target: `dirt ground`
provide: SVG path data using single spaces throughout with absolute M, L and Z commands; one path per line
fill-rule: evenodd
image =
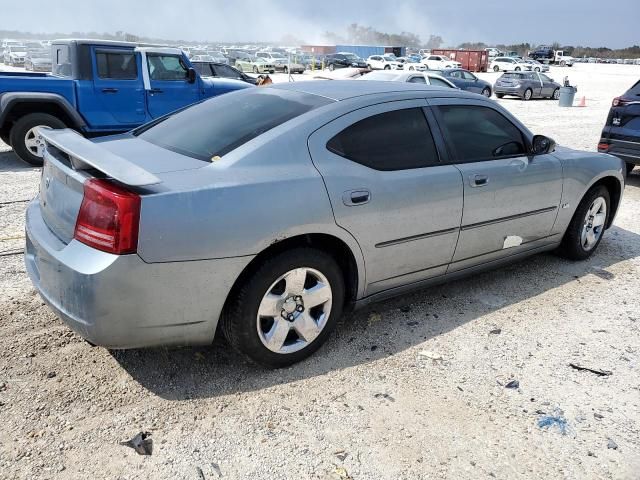
M 213 347 L 110 352 L 84 343 L 45 307 L 27 279 L 21 254 L 0 257 L 0 479 L 152 478 L 156 479 L 483 479 L 640 479 L 640 219 L 640 169 L 630 177 L 618 217 L 595 255 L 589 261 L 572 263 L 546 253 L 501 269 L 375 305 L 344 318 L 328 344 L 307 361 L 285 370 L 269 371 L 248 364 L 219 340 Z M 549 135 L 568 147 L 594 150 L 612 98 L 640 79 L 640 66 L 579 64 L 570 69 L 553 69 L 551 75 L 560 81 L 566 73 L 586 98 L 586 108 L 560 109 L 554 101 L 500 100 L 535 132 Z M 22 248 L 25 202 L 36 195 L 39 171 L 20 164 L 8 147 L 0 147 L 0 251 L 3 255 Z M 143 457 L 119 443 L 144 430 L 151 433 L 154 454 Z M 612 372 L 605 377 L 571 368 L 569 363 Z M 513 379 L 519 381 L 519 388 L 504 388 Z M 541 428 L 546 419 L 556 424 Z M 495 74 L 482 75 L 494 81 Z

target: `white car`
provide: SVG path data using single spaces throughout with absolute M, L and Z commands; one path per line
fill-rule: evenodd
M 462 68 L 462 63 L 452 60 L 445 56 L 439 55 L 430 55 L 422 59 L 421 63 L 429 69 L 434 70 L 438 70 L 454 68 Z
M 532 65 L 525 62 L 517 58 L 511 57 L 497 57 L 490 63 L 489 69 L 495 72 L 499 72 L 501 71 L 505 72 L 510 71 L 532 71 Z
M 368 57 L 366 62 L 368 67 L 373 70 L 394 70 L 403 69 L 403 66 L 401 62 L 399 62 L 395 56 L 387 55 L 373 55 Z
M 396 71 L 376 71 L 364 75 L 356 80 L 387 81 L 392 81 L 412 83 L 418 83 L 449 88 L 458 89 L 453 83 L 439 75 L 427 72 L 405 71 L 400 72 Z
M 25 45 L 10 45 L 5 48 L 4 52 L 4 56 L 3 60 L 6 65 L 15 66 L 24 66 L 25 58 L 27 54 L 27 49 Z
M 404 71 L 424 71 L 428 68 L 424 64 L 412 61 L 410 58 L 404 57 L 399 57 L 397 60 L 402 63 Z

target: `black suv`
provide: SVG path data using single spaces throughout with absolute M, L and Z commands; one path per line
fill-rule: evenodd
M 598 151 L 615 155 L 625 161 L 627 165 L 627 173 L 631 172 L 636 165 L 640 165 L 640 80 L 621 96 L 614 98 L 598 146 Z
M 366 62 L 362 59 L 354 54 L 348 53 L 338 53 L 334 54 L 330 54 L 325 57 L 325 65 L 332 71 L 338 68 L 344 68 L 348 67 L 359 68 L 367 68 Z
M 554 58 L 554 52 L 552 48 L 548 46 L 538 46 L 535 51 L 529 53 L 529 57 L 535 60 L 550 60 Z

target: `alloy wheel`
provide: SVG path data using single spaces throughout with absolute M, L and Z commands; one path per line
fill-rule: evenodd
M 593 249 L 598 242 L 603 233 L 607 214 L 607 205 L 606 200 L 602 197 L 597 197 L 592 203 L 587 212 L 584 221 L 581 236 L 581 244 L 585 251 L 589 251 Z
M 259 304 L 257 316 L 257 329 L 260 340 L 264 346 L 275 353 L 288 354 L 301 350 L 313 342 L 320 334 L 326 325 L 330 315 L 333 297 L 331 286 L 324 274 L 317 270 L 305 267 L 301 267 L 292 270 L 279 277 L 269 288 Z
M 40 128 L 48 128 L 48 127 L 41 125 L 30 128 L 26 133 L 24 142 L 27 149 L 30 153 L 37 157 L 43 158 L 44 154 L 44 149 L 45 143 L 43 138 L 39 135 L 38 130 Z

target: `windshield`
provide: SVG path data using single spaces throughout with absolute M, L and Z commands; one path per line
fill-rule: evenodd
M 397 58 L 395 56 L 391 55 L 385 55 L 384 58 L 385 59 L 388 61 L 397 61 Z
M 388 71 L 380 70 L 382 71 L 374 71 L 362 76 L 360 79 L 363 80 L 371 80 L 392 81 L 397 79 L 403 74 L 398 74 L 392 73 Z
M 256 88 L 222 95 L 206 101 L 164 118 L 158 123 L 153 123 L 134 132 L 141 139 L 175 152 L 206 161 L 213 161 L 213 157 L 221 157 L 267 131 L 307 112 L 333 102 L 323 97 L 285 90 Z

